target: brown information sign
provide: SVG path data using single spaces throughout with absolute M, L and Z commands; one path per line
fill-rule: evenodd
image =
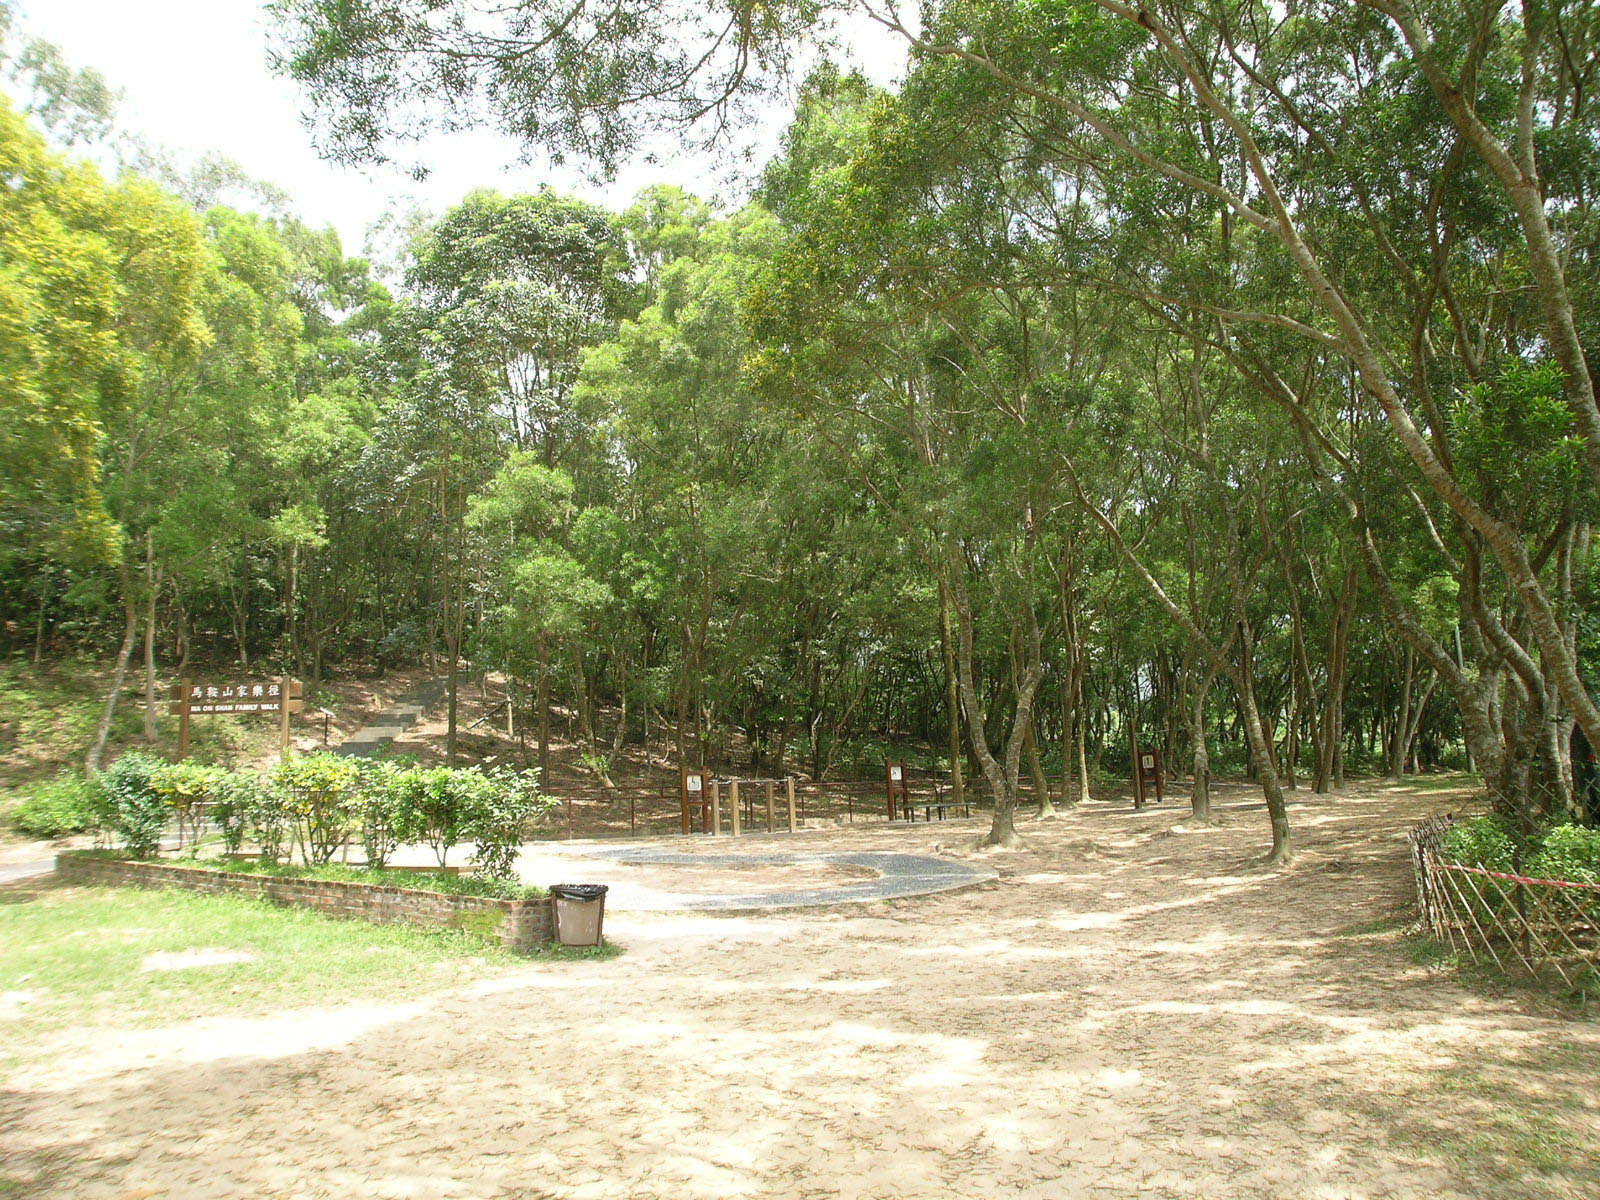
M 303 710 L 302 683 L 298 680 L 282 677 L 262 680 L 243 679 L 223 682 L 201 682 L 183 680 L 171 686 L 171 713 L 180 717 L 179 757 L 187 755 L 189 717 L 196 715 L 225 715 L 273 714 L 279 716 L 282 742 L 285 753 L 288 745 L 288 716 Z

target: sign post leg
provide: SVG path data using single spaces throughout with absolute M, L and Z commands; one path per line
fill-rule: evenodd
M 788 811 L 788 827 L 790 832 L 797 831 L 795 779 L 790 776 L 785 779 Z
M 179 715 L 180 719 L 179 729 L 178 756 L 180 761 L 188 757 L 190 712 L 189 707 L 189 682 L 186 678 L 180 681 Z
M 290 680 L 287 675 L 279 678 L 280 697 L 280 758 L 286 762 L 290 752 Z

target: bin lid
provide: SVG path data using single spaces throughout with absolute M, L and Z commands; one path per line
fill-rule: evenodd
M 608 885 L 598 884 L 555 884 L 549 886 L 548 890 L 552 898 L 584 902 L 590 902 L 601 899 L 608 892 Z

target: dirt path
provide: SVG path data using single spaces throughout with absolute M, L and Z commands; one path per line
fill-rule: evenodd
M 1284 872 L 1250 865 L 1265 841 L 1260 813 L 1232 811 L 1221 828 L 1183 832 L 1174 809 L 1136 814 L 1096 804 L 1051 823 L 1026 825 L 1027 849 L 969 857 L 1002 873 L 998 883 L 937 897 L 754 917 L 615 914 L 607 930 L 629 950 L 616 961 L 536 964 L 464 990 L 398 997 L 392 1006 L 352 1006 L 149 1032 L 86 1031 L 84 1053 L 24 1068 L 0 1099 L 0 1153 L 40 1178 L 36 1194 L 81 1197 L 559 1197 L 563 1200 L 742 1197 L 1117 1197 L 1300 1198 L 1594 1196 L 1600 1115 L 1593 1092 L 1600 1028 L 1464 989 L 1434 969 L 1412 964 L 1396 932 L 1351 933 L 1397 914 L 1409 899 L 1403 829 L 1439 799 L 1376 791 L 1294 807 L 1301 854 Z M 949 824 L 805 835 L 817 848 L 927 851 L 970 833 Z

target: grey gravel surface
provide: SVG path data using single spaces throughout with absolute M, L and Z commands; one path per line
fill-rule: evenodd
M 653 892 L 648 904 L 635 904 L 629 908 L 662 911 L 747 910 L 821 906 L 892 899 L 953 890 L 997 879 L 994 871 L 935 857 L 892 852 L 809 852 L 711 855 L 701 854 L 686 855 L 650 847 L 593 848 L 578 851 L 587 856 L 628 863 L 747 866 L 752 865 L 823 864 L 863 867 L 879 873 L 877 878 L 837 887 L 791 891 L 782 890 L 711 896 Z

